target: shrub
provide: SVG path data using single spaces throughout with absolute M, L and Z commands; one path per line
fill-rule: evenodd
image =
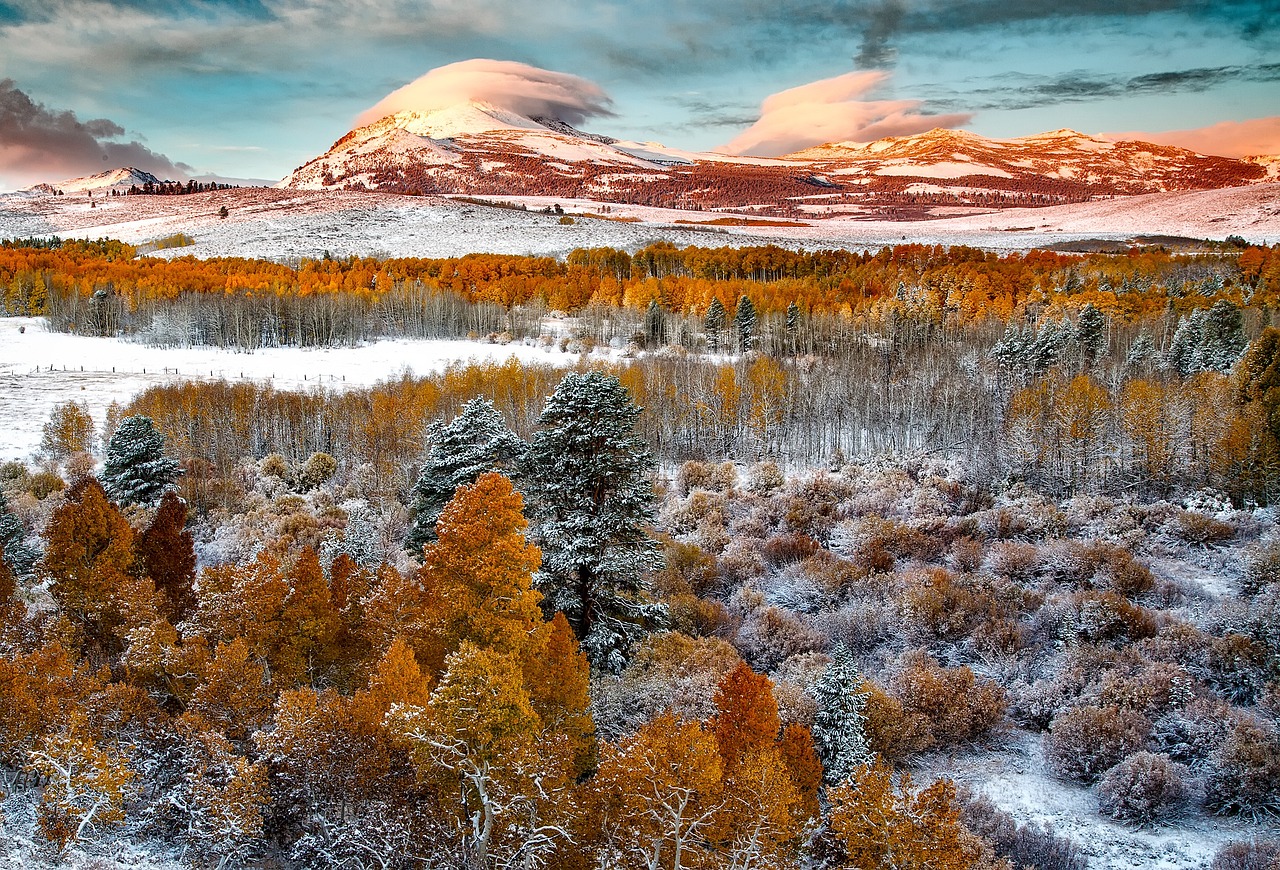
M 330 479 L 337 470 L 338 464 L 336 460 L 332 455 L 322 452 L 314 452 L 305 462 L 300 470 L 299 477 L 299 483 L 304 489 L 309 490 L 317 488 Z
M 1223 846 L 1218 852 L 1210 866 L 1210 870 L 1280 870 L 1280 840 L 1256 839 L 1250 842 L 1231 842 Z
M 991 845 L 997 856 L 1008 859 L 1016 868 L 1037 868 L 1041 870 L 1087 870 L 1087 861 L 1073 840 L 1056 835 L 1050 826 L 1032 823 L 1020 826 L 1011 815 L 998 809 L 988 797 L 965 790 L 959 794 L 960 819 L 967 829 Z
M 977 679 L 969 667 L 945 668 L 921 650 L 907 653 L 900 669 L 891 682 L 891 690 L 901 703 L 907 716 L 923 718 L 921 725 L 937 744 L 944 746 L 970 741 L 986 735 L 1002 720 L 1008 702 L 1003 689 L 990 681 Z
M 780 489 L 785 485 L 785 477 L 777 464 L 772 461 L 765 461 L 754 464 L 748 471 L 747 488 L 752 492 L 762 495 L 767 495 Z
M 1104 775 L 1098 787 L 1100 809 L 1106 815 L 1117 820 L 1144 825 L 1148 825 L 1175 817 L 1185 805 L 1188 795 L 1188 788 L 1185 781 L 1188 772 L 1186 768 L 1162 755 L 1142 751 L 1131 755 Z
M 770 672 L 785 660 L 794 655 L 825 650 L 828 644 L 826 637 L 802 622 L 786 610 L 773 606 L 767 606 L 756 609 L 746 617 L 733 643 L 745 660 L 761 673 Z
M 1206 806 L 1219 815 L 1240 815 L 1256 819 L 1268 815 L 1280 815 L 1280 742 L 1274 726 L 1242 717 L 1233 724 L 1225 740 L 1210 756 L 1211 771 L 1206 781 Z
M 65 489 L 67 484 L 59 475 L 50 471 L 41 471 L 30 476 L 27 480 L 25 489 L 37 499 L 42 501 L 50 495 Z
M 1119 763 L 1123 758 L 1144 746 L 1151 731 L 1151 723 L 1139 713 L 1110 707 L 1080 706 L 1067 711 L 1054 719 L 1044 745 L 1045 758 L 1052 770 L 1063 779 L 1088 784 L 1095 782 L 1109 769 Z
M 1242 582 L 1242 590 L 1248 595 L 1255 595 L 1268 585 L 1280 582 L 1280 538 L 1275 538 L 1252 549 L 1249 553 Z
M 1224 542 L 1234 537 L 1236 531 L 1234 526 L 1199 512 L 1183 510 L 1174 515 L 1168 526 L 1170 532 L 1179 539 L 1188 543 L 1201 546 Z
M 1113 592 L 1094 592 L 1086 591 L 1073 594 L 1067 601 L 1067 606 L 1058 635 L 1065 640 L 1077 642 L 1088 642 L 1134 640 L 1155 636 L 1156 624 L 1152 614 L 1142 607 Z
M 1040 559 L 1036 545 L 1017 541 L 1000 541 L 991 546 L 986 563 L 991 571 L 1012 581 L 1025 582 L 1035 577 Z

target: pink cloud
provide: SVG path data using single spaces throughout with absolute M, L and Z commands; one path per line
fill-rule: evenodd
M 1205 154 L 1237 158 L 1261 155 L 1280 155 L 1280 115 L 1243 121 L 1228 121 L 1200 128 L 1159 132 L 1103 133 L 1102 137 L 1117 141 L 1126 140 L 1136 140 L 1181 147 Z
M 610 98 L 600 86 L 576 75 L 546 70 L 519 62 L 484 59 L 471 59 L 436 68 L 392 93 L 358 117 L 356 125 L 366 125 L 389 115 L 408 110 L 426 112 L 472 101 L 486 102 L 522 115 L 553 117 L 576 126 L 588 117 L 612 115 Z
M 916 100 L 865 100 L 859 99 L 888 79 L 889 73 L 877 70 L 852 72 L 792 88 L 772 95 L 763 101 L 760 118 L 750 127 L 718 150 L 726 153 L 759 156 L 778 156 L 816 145 L 841 141 L 865 142 L 889 136 L 914 135 L 937 127 L 952 128 L 970 122 L 971 114 L 924 115 L 917 112 L 923 102 Z

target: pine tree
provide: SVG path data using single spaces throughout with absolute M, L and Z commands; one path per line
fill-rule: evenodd
M 797 302 L 792 301 L 786 310 L 785 323 L 789 352 L 795 354 L 798 350 L 798 338 L 801 319 L 801 311 Z
M 666 334 L 665 313 L 655 298 L 649 302 L 645 317 L 644 326 L 646 344 L 651 347 L 658 347 L 666 342 Z
M 118 426 L 109 443 L 103 469 L 100 477 L 106 493 L 119 504 L 153 503 L 172 486 L 180 472 L 179 462 L 165 454 L 164 436 L 155 429 L 151 418 L 139 415 L 125 418 Z
M 37 552 L 25 543 L 26 533 L 22 523 L 9 509 L 4 493 L 0 490 L 0 556 L 18 578 L 30 576 L 38 556 Z
M 567 374 L 547 403 L 524 465 L 530 506 L 544 559 L 539 580 L 547 613 L 564 612 L 594 668 L 618 673 L 625 664 L 627 651 L 652 621 L 662 618 L 663 609 L 650 601 L 645 573 L 661 564 L 660 550 L 645 528 L 653 521 L 653 492 L 647 476 L 653 466 L 653 460 L 634 430 L 640 412 L 616 377 L 597 372 Z
M 1205 314 L 1204 310 L 1196 310 L 1188 317 L 1179 318 L 1178 325 L 1174 333 L 1167 356 L 1168 365 L 1182 376 L 1187 377 L 1198 371 L 1197 360 L 1198 350 L 1203 341 Z
M 1132 369 L 1147 368 L 1156 357 L 1156 349 L 1151 334 L 1145 330 L 1136 337 L 1126 356 L 1125 367 Z
M 412 514 L 413 522 L 405 548 L 415 555 L 421 555 L 423 546 L 436 540 L 436 523 L 445 507 L 459 487 L 474 484 L 481 474 L 492 471 L 507 473 L 515 469 L 527 446 L 508 429 L 500 414 L 487 398 L 479 397 L 471 400 L 449 424 L 434 423 L 429 430 L 429 448 L 413 492 Z
M 739 300 L 736 311 L 734 321 L 738 336 L 740 352 L 746 352 L 754 348 L 756 343 L 757 317 L 755 307 L 747 295 L 742 295 Z
M 1081 349 L 1082 361 L 1086 367 L 1091 365 L 1102 349 L 1105 336 L 1106 318 L 1104 314 L 1090 302 L 1080 310 L 1077 320 L 1076 329 L 1076 339 Z
M 831 663 L 812 689 L 817 708 L 812 729 L 815 746 L 824 769 L 826 781 L 831 784 L 844 784 L 860 767 L 869 763 L 874 758 L 866 737 L 864 711 L 867 694 L 862 688 L 863 678 L 847 648 L 838 645 L 833 652 Z
M 1225 372 L 1230 371 L 1242 354 L 1246 344 L 1243 329 L 1243 318 L 1239 307 L 1227 300 L 1219 300 L 1205 315 L 1201 340 L 1194 357 L 1196 366 L 1201 370 Z
M 707 335 L 709 349 L 713 352 L 719 352 L 721 339 L 721 333 L 725 327 L 726 319 L 726 311 L 724 306 L 717 297 L 709 305 L 705 317 L 704 324 Z
M 171 491 L 164 495 L 155 517 L 150 525 L 136 537 L 134 545 L 135 559 L 135 571 L 141 576 L 150 578 L 167 603 L 165 615 L 175 626 L 193 612 L 198 602 L 193 588 L 196 574 L 196 560 L 192 535 L 184 529 L 187 517 L 186 505 Z

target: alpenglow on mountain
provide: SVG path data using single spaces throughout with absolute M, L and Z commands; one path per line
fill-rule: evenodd
M 1033 206 L 1163 191 L 1230 187 L 1268 180 L 1268 168 L 1259 162 L 1204 155 L 1180 148 L 1133 141 L 1111 141 L 1066 129 L 1013 139 L 994 139 L 963 131 L 938 129 L 922 134 L 863 143 L 829 143 L 777 158 L 754 158 L 684 150 L 585 133 L 556 118 L 532 118 L 484 102 L 467 102 L 431 111 L 401 111 L 350 131 L 322 155 L 297 168 L 280 186 L 303 189 L 366 189 L 402 193 L 575 198 L 696 210 L 733 209 L 775 217 L 808 218 L 847 214 L 905 219 L 928 216 L 929 209 L 947 205 Z

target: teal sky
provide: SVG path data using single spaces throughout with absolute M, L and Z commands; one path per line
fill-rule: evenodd
M 504 0 L 193 0 L 0 0 L 0 188 L 132 163 L 173 175 L 210 174 L 275 180 L 323 150 L 349 129 L 355 116 L 432 68 L 472 58 L 511 60 L 579 76 L 597 84 L 612 98 L 613 117 L 588 118 L 586 129 L 693 149 L 707 149 L 730 142 L 758 119 L 762 100 L 780 91 L 863 69 L 886 73 L 858 99 L 909 107 L 908 117 L 944 115 L 983 135 L 1018 136 L 1069 126 L 1084 132 L 1193 130 L 1224 122 L 1254 122 L 1232 130 L 1243 138 L 1276 127 L 1256 121 L 1280 115 L 1280 0 L 1205 3 L 1164 0 L 1006 3 L 999 0 L 728 0 L 716 3 L 658 0 L 643 3 Z

